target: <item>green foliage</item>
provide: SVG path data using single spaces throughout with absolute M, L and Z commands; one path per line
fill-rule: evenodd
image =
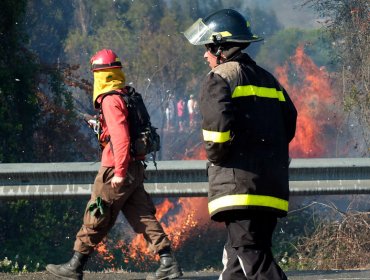
M 63 6 L 58 7 L 44 18 L 45 22 L 36 21 L 41 17 L 36 17 L 32 23 L 29 15 L 36 14 L 35 10 L 52 9 L 50 2 L 42 1 L 30 3 L 26 14 L 26 1 L 5 1 L 4 5 L 8 8 L 7 13 L 1 16 L 2 24 L 1 29 L 0 62 L 0 162 L 68 161 L 81 160 L 86 158 L 93 153 L 82 142 L 87 142 L 79 132 L 80 127 L 76 123 L 77 115 L 74 111 L 74 104 L 71 93 L 67 91 L 63 82 L 60 64 L 40 64 L 39 60 L 46 61 L 56 60 L 59 52 L 48 51 L 57 40 L 60 47 L 60 40 L 55 38 L 63 35 L 62 26 L 57 25 L 57 33 L 48 22 L 52 19 L 62 24 L 64 19 L 63 13 L 68 13 L 68 8 Z M 27 45 L 37 51 L 43 48 L 33 45 L 40 37 L 46 45 L 41 58 L 27 49 Z M 26 35 L 27 31 L 31 26 L 36 28 L 29 41 Z M 40 34 L 47 34 L 52 37 L 45 36 Z M 53 43 L 48 45 L 47 41 Z
M 296 247 L 300 237 L 305 236 L 311 233 L 314 229 L 314 224 L 311 209 L 305 209 L 301 211 L 292 211 L 292 213 L 289 213 L 287 217 L 279 220 L 273 236 L 273 246 L 272 250 L 276 260 L 283 269 L 284 270 L 290 270 L 299 269 L 291 259 L 296 256 Z
M 28 272 L 26 264 L 25 266 L 24 264 L 21 270 L 19 267 L 18 262 L 15 262 L 13 265 L 13 261 L 9 260 L 6 256 L 3 260 L 0 260 L 0 272 L 15 274 L 24 273 Z M 38 266 L 36 266 L 34 271 L 38 271 Z
M 0 260 L 2 260 L 0 267 L 0 271 L 5 272 L 11 272 L 20 271 L 26 269 L 29 271 L 37 271 L 47 263 L 52 262 L 60 263 L 60 256 L 66 255 L 70 254 L 73 246 L 74 236 L 81 224 L 83 210 L 87 199 L 65 199 L 63 200 L 23 200 L 0 202 L 0 209 L 1 214 L 0 221 L 3 225 L 0 230 L 0 241 L 1 247 Z
M 165 121 L 165 105 L 170 97 L 176 100 L 181 96 L 187 99 L 190 94 L 197 96 L 199 91 L 202 79 L 209 69 L 203 62 L 204 47 L 195 47 L 187 42 L 182 33 L 197 17 L 203 17 L 219 8 L 230 7 L 221 1 L 176 1 L 172 2 L 160 1 L 120 1 L 107 4 L 116 7 L 108 11 L 107 7 L 103 7 L 101 1 L 81 1 L 77 4 L 79 12 L 78 20 L 81 24 L 76 24 L 75 29 L 71 29 L 65 41 L 65 51 L 70 60 L 81 65 L 78 76 L 83 75 L 84 70 L 89 68 L 89 60 L 93 53 L 102 48 L 111 48 L 118 54 L 122 61 L 127 83 L 131 83 L 137 90 L 143 93 L 154 123 L 161 129 Z M 264 36 L 269 36 L 281 28 L 274 13 L 257 8 L 240 11 L 252 15 L 251 19 L 254 31 Z M 252 55 L 258 51 L 258 45 L 249 49 Z M 235 7 L 243 5 L 236 0 Z M 91 28 L 84 30 L 83 23 Z M 160 153 L 158 159 L 163 159 Z M 178 153 L 177 149 L 172 153 Z
M 305 52 L 315 61 L 316 65 L 322 65 L 332 69 L 331 60 L 329 54 L 331 50 L 331 47 L 328 39 L 322 36 L 322 33 L 318 30 L 302 30 L 291 28 L 289 29 L 285 29 L 278 32 L 266 41 L 261 48 L 256 58 L 257 61 L 260 65 L 273 72 L 277 66 L 283 65 L 295 51 L 298 46 L 303 44 L 305 48 Z
M 370 94 L 369 88 L 370 86 L 369 70 L 370 60 L 370 44 L 369 40 L 370 36 L 369 5 L 368 0 L 353 0 L 349 1 L 345 0 L 308 0 L 305 4 L 310 6 L 322 17 L 327 20 L 323 23 L 323 28 L 331 39 L 334 47 L 329 55 L 339 66 L 343 98 L 349 119 L 353 116 L 358 119 L 358 128 L 356 132 L 356 146 L 364 157 L 369 156 L 370 152 Z
M 66 88 L 61 76 L 60 70 L 53 68 L 44 68 L 43 72 L 46 78 L 44 91 L 38 93 L 41 105 L 41 119 L 38 123 L 35 135 L 35 147 L 38 152 L 35 156 L 35 161 L 40 162 L 77 161 L 83 161 L 87 159 L 92 159 L 93 149 L 86 144 L 86 137 L 80 131 L 80 126 L 83 122 L 74 110 L 74 101 L 71 93 Z M 76 122 L 79 118 L 81 122 Z
M 171 9 L 164 1 L 115 1 L 117 5 L 126 5 L 126 9 L 117 9 L 109 12 L 104 21 L 94 22 L 105 10 L 98 10 L 99 3 L 91 2 L 85 5 L 86 16 L 81 14 L 81 18 L 89 18 L 89 32 L 81 32 L 81 28 L 77 25 L 75 30 L 71 30 L 65 42 L 65 50 L 68 57 L 81 65 L 78 76 L 83 74 L 84 70 L 89 68 L 88 62 L 92 54 L 102 48 L 111 48 L 118 54 L 123 63 L 123 70 L 126 76 L 126 82 L 131 84 L 143 94 L 154 124 L 159 127 L 163 127 L 165 104 L 170 94 L 176 98 L 180 96 L 190 96 L 190 91 L 197 92 L 199 87 L 201 78 L 207 71 L 206 65 L 202 64 L 203 48 L 195 48 L 189 44 L 181 33 L 185 30 L 192 21 L 190 18 L 191 14 L 182 14 L 183 21 L 179 21 L 176 17 L 179 11 Z M 93 10 L 100 12 L 92 13 L 92 17 L 87 17 Z M 81 52 L 81 45 L 85 51 Z
M 28 36 L 27 46 L 32 52 L 36 54 L 39 60 L 43 63 L 55 63 L 63 57 L 63 45 L 62 43 L 67 34 L 69 29 L 74 23 L 73 19 L 75 10 L 73 5 L 71 5 L 71 1 L 54 1 L 34 0 L 32 1 L 25 1 L 27 9 L 23 27 Z
M 23 47 L 26 37 L 21 25 L 25 11 L 25 1 L 4 1 L 2 11 L 0 15 L 1 20 L 0 29 L 1 38 L 0 41 L 0 144 L 0 162 L 17 162 L 32 161 L 34 153 L 32 137 L 39 112 L 37 100 L 34 94 L 37 84 L 36 80 L 38 69 L 34 56 L 26 49 Z
M 248 7 L 245 11 L 241 10 L 242 13 L 247 16 L 251 23 L 251 28 L 252 32 L 260 37 L 264 38 L 264 41 L 251 44 L 252 45 L 248 47 L 247 52 L 254 58 L 259 52 L 265 41 L 269 41 L 271 37 L 282 29 L 282 27 L 277 18 L 275 12 L 271 10 L 267 10 L 256 7 L 252 9 Z

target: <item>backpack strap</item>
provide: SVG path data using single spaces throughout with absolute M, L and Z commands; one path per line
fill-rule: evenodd
M 109 95 L 119 95 L 124 101 L 127 107 L 131 106 L 130 105 L 130 101 L 129 96 L 134 93 L 135 93 L 135 89 L 133 87 L 127 86 L 125 88 L 127 91 L 127 93 L 123 94 L 115 90 L 110 91 L 106 93 L 103 95 L 99 105 L 99 112 L 102 116 L 102 117 L 105 121 L 102 107 L 102 103 L 105 97 Z M 114 153 L 112 141 L 110 141 L 110 137 L 109 137 L 105 140 L 109 143 L 113 156 L 114 154 Z M 130 150 L 131 148 L 131 142 L 130 144 Z
M 140 117 L 136 114 L 132 114 L 133 119 L 130 120 L 134 123 L 138 120 L 136 119 L 142 117 L 148 125 L 151 130 L 150 133 L 153 133 L 152 129 L 156 129 L 151 126 L 150 117 L 149 113 L 148 113 L 144 103 L 140 94 L 136 92 L 135 88 L 129 86 L 125 86 L 126 92 L 123 94 L 114 90 L 106 93 L 102 97 L 99 104 L 100 114 L 102 114 L 102 118 L 104 119 L 104 116 L 102 108 L 102 103 L 105 97 L 109 95 L 116 94 L 120 96 L 124 101 L 127 107 L 130 116 L 130 110 L 132 111 L 134 105 L 136 110 L 140 112 Z M 151 152 L 153 163 L 157 171 L 156 154 L 156 150 Z M 130 134 L 131 140 L 136 137 L 139 137 L 136 133 L 130 130 Z M 131 141 L 130 145 L 131 155 L 134 160 L 135 158 L 134 153 L 131 149 L 135 149 L 131 145 L 135 145 Z M 108 138 L 107 140 L 113 153 L 114 155 L 112 142 Z M 141 100 L 136 105 L 136 100 Z M 137 106 L 139 103 L 142 106 Z M 142 160 L 143 162 L 146 160 Z
M 119 91 L 112 90 L 112 91 L 105 93 L 102 97 L 99 104 L 99 112 L 102 116 L 102 117 L 104 120 L 105 122 L 105 120 L 102 108 L 102 103 L 105 97 L 109 95 L 113 95 L 114 94 L 123 96 L 124 95 L 118 92 Z M 113 156 L 114 154 L 114 153 L 112 141 L 110 141 L 110 137 L 106 137 L 108 138 L 104 140 L 108 142 L 106 143 L 109 143 Z

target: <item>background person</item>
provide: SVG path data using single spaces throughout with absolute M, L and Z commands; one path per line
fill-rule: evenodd
M 189 127 L 192 128 L 194 124 L 194 112 L 195 114 L 194 108 L 195 110 L 194 106 L 195 104 L 194 95 L 191 94 L 187 102 L 187 106 L 189 121 Z
M 173 128 L 175 116 L 175 102 L 173 96 L 170 94 L 168 98 L 165 110 L 166 118 L 166 129 L 168 130 L 172 130 Z
M 203 57 L 208 61 L 211 70 L 203 81 L 200 97 L 200 106 L 204 144 L 209 162 L 207 168 L 209 183 L 208 206 L 211 218 L 216 221 L 226 223 L 227 237 L 222 260 L 224 267 L 219 279 L 226 280 L 251 279 L 267 279 L 272 280 L 287 279 L 285 274 L 274 260 L 271 250 L 272 235 L 277 223 L 277 218 L 287 215 L 289 194 L 288 177 L 289 154 L 288 145 L 295 135 L 297 112 L 287 93 L 271 74 L 259 66 L 246 54 L 241 52 L 252 43 L 263 39 L 251 33 L 249 22 L 239 13 L 230 9 L 224 9 L 196 21 L 184 34 L 191 44 L 207 46 Z
M 177 103 L 177 112 L 178 124 L 179 130 L 180 132 L 184 130 L 184 125 L 185 111 L 185 102 L 181 96 Z

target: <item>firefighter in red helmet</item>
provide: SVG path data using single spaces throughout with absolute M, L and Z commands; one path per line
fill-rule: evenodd
M 130 140 L 128 110 L 125 102 L 121 95 L 128 94 L 121 62 L 115 53 L 107 48 L 97 52 L 90 60 L 94 78 L 93 103 L 95 108 L 100 110 L 101 133 L 99 136 L 99 140 L 104 148 L 102 153 L 101 166 L 95 179 L 90 200 L 87 204 L 81 228 L 77 234 L 74 246 L 74 256 L 66 263 L 58 265 L 50 264 L 46 266 L 47 271 L 59 277 L 66 279 L 83 279 L 83 269 L 90 255 L 114 225 L 118 214 L 122 212 L 136 233 L 142 234 L 148 243 L 151 250 L 159 254 L 160 260 L 160 266 L 155 273 L 148 275 L 147 279 L 174 279 L 182 276 L 182 271 L 173 254 L 170 241 L 155 216 L 156 210 L 151 198 L 145 190 L 143 185 L 144 177 L 144 158 L 133 157 L 130 153 Z
M 277 223 L 277 218 L 285 216 L 288 210 L 289 189 L 288 182 L 288 172 L 289 160 L 288 145 L 295 135 L 297 112 L 294 105 L 285 90 L 271 74 L 256 64 L 243 50 L 253 43 L 263 39 L 251 33 L 249 21 L 237 11 L 229 9 L 223 9 L 197 21 L 183 33 L 191 44 L 206 46 L 204 57 L 208 62 L 211 70 L 203 81 L 200 96 L 200 110 L 202 117 L 202 128 L 204 144 L 209 162 L 207 166 L 209 184 L 208 205 L 210 215 L 212 220 L 225 223 L 227 231 L 227 237 L 222 260 L 224 268 L 219 279 L 226 280 L 253 279 L 267 279 L 276 280 L 287 279 L 285 274 L 274 260 L 271 249 L 272 235 Z

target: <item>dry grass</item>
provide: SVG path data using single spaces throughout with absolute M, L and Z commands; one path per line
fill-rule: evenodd
M 322 215 L 317 222 L 313 233 L 305 237 L 300 238 L 296 248 L 296 255 L 289 259 L 289 263 L 294 265 L 299 269 L 322 270 L 343 269 L 366 269 L 370 268 L 370 212 L 364 212 L 352 211 L 342 212 L 333 205 L 329 205 L 325 204 L 328 210 L 328 214 L 323 219 Z

